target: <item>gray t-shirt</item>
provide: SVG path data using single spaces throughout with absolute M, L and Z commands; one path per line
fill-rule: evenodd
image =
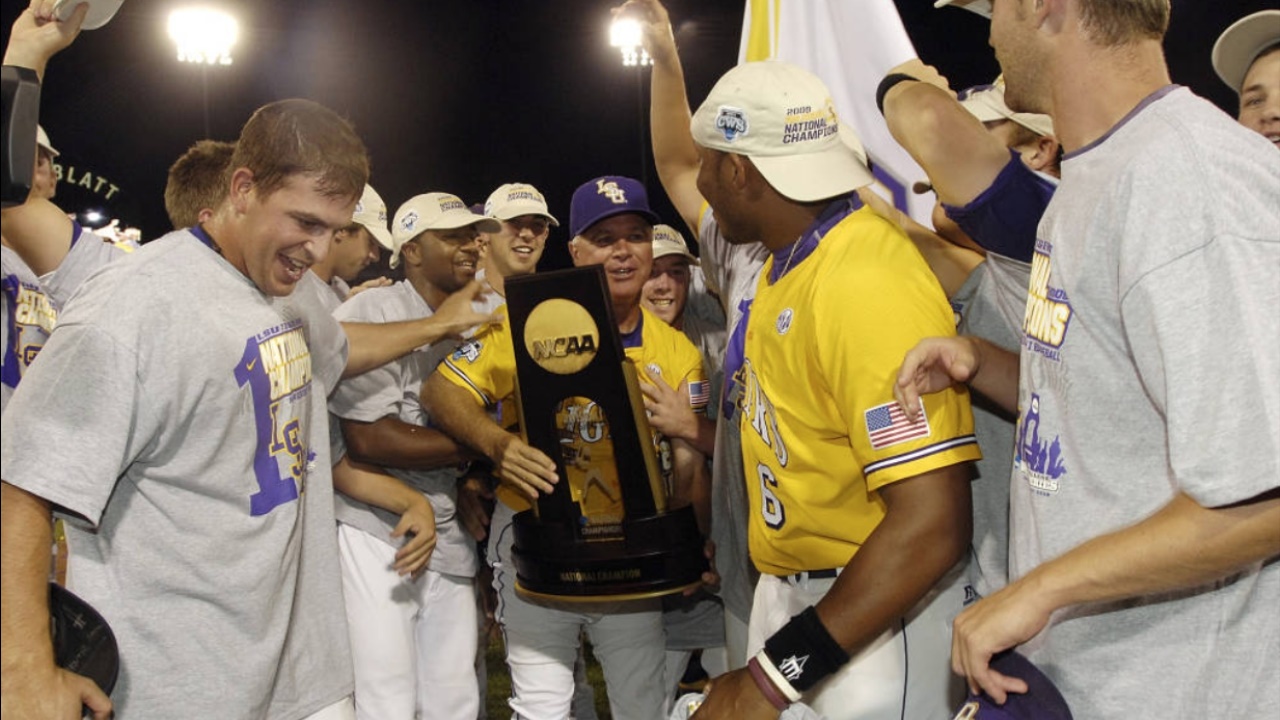
M 745 622 L 750 618 L 755 581 L 747 547 L 748 505 L 738 423 L 723 410 L 733 402 L 724 403 L 718 393 L 710 401 L 720 405 L 712 467 L 712 519 L 711 538 L 716 545 L 717 569 L 721 576 L 720 597 L 724 600 L 726 609 Z M 704 208 L 701 216 L 698 237 L 701 265 L 708 289 L 718 294 L 724 307 L 729 335 L 733 333 L 755 293 L 758 277 L 769 251 L 762 244 L 732 245 L 722 236 L 711 209 Z M 731 386 L 721 361 L 714 370 L 724 386 Z
M 4 353 L 0 359 L 0 412 L 7 408 L 10 398 L 30 365 L 44 346 L 56 323 L 57 315 L 56 307 L 34 273 L 15 251 L 6 246 L 0 246 L 0 281 L 3 287 L 3 301 L 0 307 L 0 349 Z
M 427 427 L 430 420 L 420 401 L 421 385 L 439 363 L 453 348 L 453 342 L 443 341 L 416 350 L 401 358 L 341 382 L 330 400 L 330 409 L 336 416 L 359 422 L 371 422 L 390 416 L 412 425 Z M 456 496 L 457 468 L 450 467 L 428 471 L 387 468 L 388 473 L 425 494 L 435 514 L 437 542 L 428 567 L 436 572 L 472 578 L 477 569 L 476 545 L 456 518 Z M 338 309 L 335 316 L 342 321 L 380 323 L 413 320 L 432 315 L 432 310 L 408 281 L 402 281 L 388 287 L 369 289 L 351 298 Z M 389 536 L 400 518 L 394 513 L 362 503 L 338 494 L 337 520 L 370 534 L 391 545 L 398 546 L 404 541 Z
M 3 479 L 51 501 L 70 515 L 68 585 L 101 612 L 117 633 L 122 667 L 113 697 L 119 717 L 302 718 L 352 693 L 352 673 L 338 567 L 323 381 L 345 366 L 345 343 L 336 357 L 320 355 L 310 343 L 312 329 L 295 308 L 263 295 L 247 278 L 186 230 L 159 239 L 89 278 L 60 317 L 60 326 L 21 385 L 2 424 Z
M 967 581 L 977 596 L 987 596 L 1008 584 L 1008 540 L 1009 484 L 1013 452 L 1014 420 L 1011 414 L 976 393 L 971 393 L 975 432 L 984 456 L 974 464 L 975 476 L 972 486 L 973 535 L 966 575 Z M 951 299 L 951 303 L 959 318 L 957 333 L 978 336 L 1014 353 L 1021 343 L 1019 334 L 1025 311 L 1030 264 L 989 252 L 986 260 L 978 265 Z M 967 593 L 966 602 L 977 598 Z
M 1015 578 L 1099 535 L 1139 523 L 1183 492 L 1209 508 L 1236 503 L 1275 489 L 1280 481 L 1280 327 L 1275 310 L 1280 306 L 1280 157 L 1275 148 L 1184 88 L 1169 87 L 1150 97 L 1103 138 L 1065 158 L 1062 183 L 1040 226 L 1023 330 L 1017 447 L 1011 490 L 1010 572 Z M 1123 602 L 1064 608 L 1024 649 L 1060 688 L 1077 718 L 1260 718 L 1280 715 L 1280 563 L 1256 564 L 1222 582 Z

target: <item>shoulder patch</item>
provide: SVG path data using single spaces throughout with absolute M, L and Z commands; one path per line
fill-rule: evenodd
M 457 348 L 451 355 L 451 359 L 456 362 L 464 359 L 469 363 L 474 363 L 479 357 L 482 347 L 482 343 L 477 340 L 472 340 Z
M 864 419 L 869 440 L 873 449 L 877 450 L 921 438 L 927 437 L 932 433 L 921 401 L 919 417 L 913 421 L 909 419 L 896 402 L 889 402 L 864 411 Z

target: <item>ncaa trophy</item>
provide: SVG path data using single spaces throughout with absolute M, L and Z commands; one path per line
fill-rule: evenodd
M 527 596 L 573 601 L 614 600 L 659 596 L 697 585 L 708 564 L 703 554 L 703 542 L 691 507 L 671 508 L 642 400 L 635 364 L 624 355 L 601 265 L 508 278 L 508 306 L 516 363 L 521 429 L 527 443 L 554 459 L 561 481 L 531 509 L 514 516 L 513 558 L 517 573 L 517 590 Z

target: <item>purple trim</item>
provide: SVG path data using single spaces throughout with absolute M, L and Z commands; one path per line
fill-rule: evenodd
M 197 225 L 187 229 L 187 230 L 208 247 L 215 252 L 218 252 L 218 248 L 211 237 L 204 229 L 202 226 Z
M 1102 136 L 1090 143 L 1076 150 L 1063 154 L 1062 162 L 1068 160 L 1085 153 L 1104 142 L 1139 113 L 1152 104 L 1170 93 L 1183 87 L 1177 84 L 1169 84 L 1155 91 L 1145 98 Z
M 72 222 L 73 230 L 71 241 L 69 247 L 74 247 L 83 234 L 84 230 L 82 226 L 77 221 L 73 220 Z
M 638 323 L 632 331 L 621 335 L 621 340 L 623 348 L 637 348 L 642 347 L 642 333 L 644 322 L 644 314 L 641 312 Z
M 795 242 L 773 252 L 773 263 L 770 269 L 769 283 L 774 284 L 780 280 L 785 271 L 789 272 L 796 267 L 816 250 L 820 240 L 827 232 L 851 213 L 861 208 L 862 203 L 855 193 L 832 200 L 813 222 Z

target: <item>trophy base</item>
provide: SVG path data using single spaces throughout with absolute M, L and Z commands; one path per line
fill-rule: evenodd
M 594 542 L 580 541 L 569 523 L 542 521 L 530 510 L 516 514 L 513 523 L 514 540 L 512 554 L 517 574 L 516 591 L 528 597 L 571 602 L 612 601 L 656 597 L 679 592 L 698 585 L 709 564 L 704 555 L 704 543 L 689 506 L 661 514 L 621 522 L 622 537 L 613 540 Z

